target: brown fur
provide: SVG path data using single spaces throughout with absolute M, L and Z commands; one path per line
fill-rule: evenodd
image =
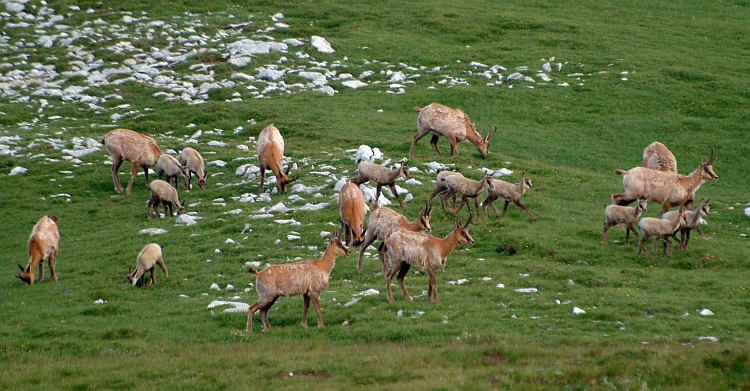
M 446 211 L 446 206 L 447 200 L 446 195 L 448 194 L 447 189 L 446 183 L 446 179 L 448 176 L 457 175 L 463 177 L 463 175 L 457 172 L 447 171 L 438 171 L 436 178 L 436 186 L 432 193 L 428 197 L 428 205 L 432 205 L 433 198 L 440 193 L 440 202 L 441 210 Z M 451 209 L 455 209 L 455 193 L 454 195 L 452 205 L 448 205 Z
M 155 272 L 155 266 L 159 266 L 163 271 L 165 278 L 168 278 L 168 270 L 163 260 L 162 250 L 163 246 L 153 243 L 152 243 L 145 246 L 138 255 L 136 262 L 136 269 L 134 270 L 129 269 L 127 277 L 128 282 L 133 286 L 135 286 L 138 280 L 142 276 L 148 271 L 150 271 L 150 277 L 148 281 L 142 281 L 141 288 L 156 283 L 154 272 Z
M 717 181 L 718 177 L 713 170 L 712 164 L 717 152 L 713 149 L 710 159 L 704 158 L 700 166 L 689 175 L 682 175 L 668 172 L 664 172 L 642 167 L 636 167 L 626 171 L 618 169 L 614 170 L 616 174 L 624 175 L 623 182 L 625 193 L 611 195 L 612 204 L 627 205 L 639 198 L 647 198 L 652 202 L 662 203 L 662 214 L 667 212 L 673 206 L 680 206 L 692 211 L 695 193 L 705 180 Z
M 190 183 L 193 174 L 198 178 L 198 184 L 201 190 L 204 190 L 206 183 L 205 163 L 200 153 L 195 149 L 187 147 L 181 151 L 180 164 L 188 168 L 188 175 L 186 179 L 183 176 L 185 189 L 190 191 L 191 187 Z
M 428 203 L 424 210 L 420 208 L 419 215 L 415 220 L 410 222 L 406 217 L 386 207 L 380 207 L 376 200 L 372 205 L 370 209 L 370 216 L 363 243 L 360 247 L 357 270 L 360 274 L 363 272 L 362 261 L 365 249 L 377 239 L 383 241 L 378 248 L 379 257 L 382 267 L 382 274 L 385 275 L 389 264 L 386 252 L 384 248 L 384 242 L 391 234 L 399 230 L 405 230 L 413 232 L 427 231 L 431 232 L 431 208 Z
M 478 181 L 469 179 L 462 176 L 452 175 L 445 178 L 445 186 L 446 188 L 441 196 L 445 198 L 452 197 L 456 195 L 461 195 L 461 202 L 459 206 L 450 211 L 455 217 L 465 204 L 471 213 L 478 213 L 479 209 L 478 202 L 478 195 L 486 188 L 491 191 L 493 183 L 491 174 L 486 174 L 483 179 Z M 469 200 L 473 200 L 474 205 L 474 209 L 472 209 Z
M 531 180 L 523 172 L 521 180 L 517 185 L 501 180 L 492 179 L 493 188 L 488 188 L 488 197 L 481 203 L 483 213 L 486 219 L 487 215 L 486 210 L 488 206 L 493 210 L 494 214 L 502 220 L 506 214 L 509 203 L 512 202 L 526 212 L 533 221 L 537 218 L 519 201 L 525 193 L 527 189 L 532 189 L 533 187 Z M 497 210 L 492 203 L 499 198 L 505 199 L 502 216 L 500 216 Z
M 282 194 L 287 192 L 287 184 L 297 179 L 297 177 L 290 179 L 288 176 L 291 166 L 287 167 L 286 171 L 282 171 L 282 164 L 285 146 L 284 140 L 278 129 L 272 123 L 262 131 L 258 137 L 257 145 L 256 149 L 260 167 L 260 181 L 259 194 L 262 194 L 265 180 L 266 170 L 272 171 L 276 178 L 276 186 L 279 193 Z
M 653 142 L 643 150 L 643 167 L 649 168 L 660 171 L 677 173 L 677 164 L 675 156 L 669 150 L 665 145 L 659 142 Z
M 158 207 L 161 202 L 163 205 L 165 217 L 169 217 L 173 216 L 173 207 L 179 215 L 185 213 L 184 202 L 180 203 L 178 191 L 168 183 L 162 180 L 155 180 L 150 185 L 151 197 L 147 204 L 147 211 L 148 219 L 151 220 L 151 209 L 153 206 L 153 210 L 157 218 L 161 218 L 158 212 Z M 169 214 L 167 214 L 167 209 L 169 206 Z
M 187 182 L 190 174 L 189 168 L 181 164 L 175 157 L 165 153 L 160 156 L 157 163 L 158 170 L 157 173 L 157 178 L 162 179 L 163 174 L 165 177 L 165 181 L 171 184 L 174 180 L 173 188 L 178 189 L 179 186 L 178 181 L 181 176 L 184 182 Z
M 608 230 L 612 227 L 621 224 L 626 225 L 626 246 L 629 245 L 629 237 L 631 231 L 635 236 L 636 243 L 639 239 L 639 235 L 634 226 L 640 215 L 647 212 L 648 199 L 638 200 L 638 204 L 635 208 L 616 205 L 605 205 L 605 221 L 602 234 L 604 245 L 608 245 Z
M 469 219 L 463 227 L 460 220 L 456 222 L 454 230 L 442 239 L 425 234 L 403 230 L 393 233 L 385 242 L 388 256 L 392 263 L 386 275 L 386 282 L 387 298 L 389 302 L 394 302 L 391 287 L 392 278 L 398 273 L 397 278 L 403 295 L 406 300 L 413 301 L 406 289 L 404 279 L 410 267 L 414 265 L 427 272 L 429 282 L 428 295 L 428 301 L 439 305 L 439 300 L 436 281 L 436 270 L 445 267 L 447 257 L 459 243 L 471 246 L 475 242 L 469 234 L 469 226 L 472 220 L 473 214 Z
M 456 156 L 459 154 L 458 143 L 466 140 L 475 145 L 483 158 L 487 158 L 490 140 L 495 132 L 490 132 L 484 138 L 478 133 L 466 114 L 460 110 L 450 108 L 437 103 L 433 103 L 423 108 L 414 107 L 414 111 L 420 113 L 417 120 L 418 126 L 418 132 L 413 138 L 409 156 L 413 157 L 415 146 L 418 140 L 432 132 L 433 134 L 430 144 L 438 157 L 443 156 L 437 146 L 437 142 L 440 136 L 446 137 L 450 144 L 451 156 Z
M 339 197 L 338 201 L 342 223 L 342 231 L 344 232 L 345 242 L 347 246 L 353 245 L 357 246 L 361 244 L 363 240 L 364 231 L 365 205 L 364 197 L 361 191 L 357 185 L 351 182 L 347 182 L 342 188 Z
M 39 269 L 39 282 L 44 281 L 44 271 L 43 262 L 47 259 L 51 275 L 50 280 L 54 282 L 58 281 L 55 268 L 56 264 L 56 256 L 59 246 L 59 232 L 57 224 L 59 220 L 57 216 L 49 216 L 44 215 L 37 223 L 34 227 L 30 236 L 28 244 L 29 261 L 25 269 L 19 264 L 17 264 L 22 273 L 16 277 L 20 279 L 25 283 L 30 285 L 34 283 L 35 278 L 34 274 L 38 265 L 42 264 Z
M 145 175 L 146 186 L 150 185 L 148 170 L 149 168 L 157 165 L 159 156 L 163 153 L 152 138 L 128 129 L 115 129 L 106 134 L 100 142 L 106 147 L 112 158 L 113 163 L 112 170 L 112 174 L 116 190 L 120 195 L 123 191 L 118 175 L 119 169 L 124 160 L 132 161 L 131 172 L 131 176 L 126 190 L 126 194 L 132 194 L 132 186 L 139 168 L 143 168 Z
M 395 183 L 401 176 L 408 180 L 410 177 L 407 165 L 408 161 L 401 164 L 401 166 L 395 169 L 390 169 L 371 162 L 363 161 L 358 161 L 358 176 L 349 180 L 357 185 L 370 181 L 376 182 L 376 195 L 375 197 L 376 203 L 379 198 L 382 186 L 388 186 L 398 201 L 401 208 L 406 209 L 395 187 Z
M 280 296 L 289 297 L 302 294 L 304 301 L 302 327 L 307 328 L 307 318 L 310 301 L 314 306 L 317 316 L 318 328 L 324 328 L 319 301 L 320 294 L 328 288 L 330 274 L 334 267 L 337 256 L 348 256 L 351 252 L 341 241 L 338 232 L 334 232 L 333 236 L 326 249 L 322 259 L 286 264 L 271 265 L 259 272 L 251 267 L 247 270 L 257 276 L 256 287 L 259 296 L 258 300 L 249 307 L 246 331 L 252 333 L 252 318 L 255 311 L 260 311 L 261 318 L 266 332 L 270 330 L 270 325 L 267 318 L 267 313 L 270 308 Z
M 664 241 L 664 251 L 663 256 L 667 256 L 667 247 L 668 249 L 668 256 L 672 258 L 672 248 L 670 238 L 674 233 L 684 222 L 684 209 L 680 209 L 678 213 L 670 216 L 670 219 L 662 219 L 647 217 L 640 220 L 639 227 L 643 231 L 643 236 L 639 241 L 638 255 L 643 251 L 648 256 L 650 256 L 645 246 L 646 240 L 651 236 L 655 236 Z M 653 245 L 653 252 L 656 253 L 656 239 Z
M 706 235 L 701 231 L 700 225 L 701 217 L 710 215 L 709 198 L 706 202 L 701 201 L 698 208 L 693 211 L 684 211 L 683 216 L 685 221 L 680 226 L 679 230 L 680 234 L 680 238 L 678 240 L 675 232 L 673 236 L 680 244 L 679 249 L 683 252 L 687 250 L 687 245 L 689 241 L 691 230 L 696 229 L 702 239 L 707 239 Z M 670 211 L 661 217 L 665 219 L 669 219 L 674 218 L 674 214 L 678 211 Z

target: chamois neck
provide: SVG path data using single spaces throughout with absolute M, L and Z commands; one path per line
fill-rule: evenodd
M 441 240 L 439 248 L 442 257 L 446 257 L 456 248 L 459 243 L 458 237 L 459 233 L 458 229 L 454 228 L 454 230 Z
M 414 232 L 419 231 L 421 227 L 422 228 L 420 224 L 421 222 L 421 216 L 418 216 L 415 220 L 411 221 L 404 219 L 406 222 L 404 229 L 405 228 L 410 231 Z
M 323 271 L 330 274 L 333 269 L 335 265 L 336 257 L 337 257 L 334 253 L 331 244 L 326 249 L 321 259 L 317 263 L 318 267 Z
M 399 167 L 395 169 L 391 169 L 388 175 L 389 179 L 390 179 L 389 182 L 393 182 L 397 180 L 401 175 L 402 166 L 399 166 Z
M 700 208 L 693 211 L 685 211 L 683 214 L 685 218 L 686 224 L 686 225 L 690 226 L 694 226 L 697 224 L 701 217 L 701 210 Z
M 517 186 L 517 190 L 520 195 L 523 195 L 525 192 L 526 191 L 525 180 L 523 177 L 520 182 L 519 182 Z
M 686 188 L 691 194 L 695 193 L 705 180 L 703 177 L 702 166 L 700 166 L 688 175 L 684 177 L 688 181 Z

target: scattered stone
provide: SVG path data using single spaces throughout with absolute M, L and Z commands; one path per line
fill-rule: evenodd
M 316 48 L 319 52 L 324 53 L 334 53 L 335 51 L 331 46 L 331 45 L 325 38 L 318 36 L 312 36 L 311 40 L 312 46 Z
M 584 314 L 587 312 L 577 307 L 573 307 L 572 312 L 574 314 Z

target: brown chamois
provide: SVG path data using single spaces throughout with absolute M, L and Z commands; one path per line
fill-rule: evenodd
M 128 129 L 115 129 L 106 134 L 100 142 L 104 145 L 111 156 L 113 163 L 112 170 L 112 174 L 116 190 L 120 195 L 123 191 L 118 175 L 119 168 L 125 159 L 132 162 L 130 179 L 126 189 L 126 194 L 132 194 L 132 186 L 139 168 L 143 168 L 145 175 L 146 186 L 150 185 L 148 169 L 157 165 L 158 159 L 163 153 L 156 143 L 152 138 Z
M 158 212 L 158 207 L 160 203 L 163 204 L 165 217 L 169 217 L 173 216 L 173 207 L 179 215 L 185 213 L 184 202 L 180 203 L 178 191 L 168 183 L 162 180 L 154 180 L 150 185 L 151 197 L 147 204 L 147 211 L 148 219 L 152 221 L 151 214 L 151 209 L 153 206 L 153 210 L 157 217 L 158 218 L 162 218 Z M 167 214 L 167 207 L 169 207 L 169 214 Z
M 57 216 L 49 216 L 44 215 L 37 223 L 34 227 L 30 236 L 28 244 L 29 262 L 25 269 L 20 264 L 17 264 L 22 274 L 15 276 L 25 283 L 30 285 L 34 283 L 35 278 L 34 274 L 39 264 L 39 282 L 44 281 L 44 269 L 43 262 L 47 259 L 51 275 L 50 280 L 54 282 L 58 281 L 55 269 L 56 263 L 56 256 L 59 246 L 59 232 L 57 224 L 59 220 Z
M 430 224 L 431 220 L 431 205 L 427 203 L 424 210 L 420 207 L 419 215 L 416 219 L 410 222 L 406 217 L 386 207 L 381 207 L 380 207 L 376 200 L 370 207 L 370 216 L 364 239 L 360 247 L 357 270 L 360 275 L 363 271 L 362 260 L 365 249 L 377 239 L 381 241 L 378 250 L 379 257 L 382 267 L 381 273 L 385 276 L 389 263 L 384 247 L 385 240 L 396 231 L 403 230 L 415 232 L 425 231 L 430 232 L 431 228 Z
M 141 284 L 142 288 L 156 283 L 154 272 L 157 265 L 160 267 L 164 274 L 165 278 L 168 278 L 168 270 L 163 260 L 162 252 L 163 246 L 153 243 L 152 243 L 145 246 L 140 252 L 136 261 L 136 270 L 129 269 L 127 277 L 128 282 L 134 287 L 141 276 L 144 276 L 146 271 L 150 271 L 150 277 L 148 281 L 144 279 Z
M 345 243 L 348 246 L 352 245 L 357 246 L 361 244 L 363 240 L 364 231 L 365 205 L 364 195 L 357 185 L 351 182 L 347 182 L 342 188 L 339 195 L 338 201 L 342 223 L 342 232 L 344 232 Z
M 662 203 L 661 214 L 665 213 L 673 206 L 680 206 L 692 211 L 695 193 L 705 180 L 716 181 L 718 178 L 713 169 L 712 164 L 717 153 L 712 147 L 712 153 L 710 159 L 704 158 L 700 166 L 688 175 L 684 175 L 668 172 L 664 172 L 642 167 L 636 167 L 626 171 L 618 169 L 614 172 L 623 176 L 624 193 L 611 195 L 612 204 L 627 205 L 639 198 L 648 198 L 650 202 Z
M 638 254 L 644 251 L 647 256 L 650 256 L 645 246 L 646 240 L 651 236 L 656 236 L 664 241 L 664 251 L 663 256 L 665 256 L 668 248 L 668 257 L 672 258 L 672 248 L 670 239 L 678 228 L 684 223 L 684 210 L 682 207 L 678 212 L 670 216 L 670 219 L 663 219 L 648 217 L 643 218 L 639 222 L 639 227 L 643 233 L 643 235 L 639 242 Z M 653 252 L 656 253 L 656 239 L 653 244 Z
M 179 178 L 182 176 L 183 182 L 187 182 L 190 175 L 189 168 L 181 164 L 175 157 L 165 153 L 161 155 L 158 159 L 157 165 L 158 169 L 157 174 L 157 178 L 161 180 L 163 175 L 165 176 L 165 181 L 172 184 L 173 180 L 175 189 L 178 189 L 179 183 Z
M 629 237 L 631 231 L 635 236 L 636 243 L 639 239 L 639 235 L 634 226 L 640 215 L 647 212 L 648 199 L 639 199 L 636 208 L 616 205 L 604 205 L 605 220 L 602 235 L 604 245 L 608 245 L 608 231 L 610 228 L 619 224 L 624 224 L 626 227 L 626 239 L 625 244 L 629 246 Z
M 709 216 L 710 214 L 709 200 L 705 201 L 701 200 L 698 208 L 693 211 L 685 211 L 683 215 L 685 222 L 681 224 L 679 229 L 680 233 L 679 244 L 680 251 L 686 251 L 688 242 L 690 238 L 690 233 L 693 228 L 697 229 L 699 234 L 702 239 L 708 239 L 703 233 L 700 227 L 700 223 L 702 216 Z M 678 213 L 677 211 L 671 211 L 662 215 L 662 218 L 667 219 L 673 218 L 673 214 Z M 678 240 L 675 232 L 672 237 Z
M 191 189 L 190 182 L 193 174 L 198 178 L 198 184 L 201 190 L 205 189 L 206 181 L 205 163 L 199 152 L 192 148 L 188 147 L 181 150 L 181 155 L 180 164 L 188 168 L 189 172 L 187 179 L 184 180 L 184 184 L 187 191 Z
M 391 262 L 391 266 L 386 274 L 386 282 L 387 298 L 389 302 L 394 302 L 391 287 L 392 278 L 398 273 L 397 279 L 403 295 L 406 300 L 413 301 L 404 284 L 404 279 L 411 265 L 416 266 L 421 270 L 426 269 L 429 281 L 428 301 L 439 305 L 436 277 L 437 270 L 445 267 L 447 257 L 459 243 L 471 246 L 475 242 L 469 234 L 469 226 L 474 215 L 470 215 L 466 225 L 461 226 L 461 220 L 456 221 L 454 230 L 442 239 L 437 238 L 426 234 L 401 230 L 394 233 L 385 241 L 386 251 Z
M 423 108 L 414 107 L 414 111 L 420 113 L 417 120 L 418 126 L 418 132 L 413 138 L 409 156 L 413 157 L 415 146 L 418 140 L 419 140 L 431 132 L 433 133 L 430 144 L 438 157 L 443 156 L 437 146 L 437 142 L 440 136 L 445 136 L 450 144 L 450 150 L 451 156 L 455 156 L 459 155 L 458 143 L 466 140 L 475 145 L 484 159 L 488 156 L 490 140 L 496 131 L 488 133 L 484 138 L 478 133 L 466 114 L 460 110 L 450 108 L 437 103 L 433 103 Z
M 534 188 L 531 180 L 522 173 L 521 181 L 516 185 L 502 180 L 492 179 L 492 188 L 488 188 L 488 193 L 487 198 L 481 203 L 483 215 L 487 218 L 487 214 L 486 210 L 488 206 L 493 210 L 494 214 L 502 220 L 506 213 L 510 202 L 512 202 L 526 212 L 533 221 L 537 219 L 520 201 L 521 197 L 525 194 L 526 190 Z M 504 204 L 502 217 L 492 203 L 499 198 L 504 198 Z
M 307 328 L 307 316 L 311 300 L 315 309 L 319 328 L 324 328 L 319 301 L 321 293 L 328 288 L 330 274 L 335 265 L 336 256 L 349 256 L 350 250 L 341 242 L 339 232 L 334 232 L 330 241 L 321 259 L 285 264 L 271 265 L 259 272 L 251 266 L 248 271 L 257 276 L 256 287 L 259 296 L 258 300 L 249 307 L 246 331 L 252 332 L 252 318 L 255 311 L 260 311 L 263 327 L 266 332 L 270 330 L 270 325 L 267 318 L 267 313 L 270 308 L 280 296 L 289 297 L 302 294 L 304 299 L 302 327 Z
M 357 185 L 370 181 L 376 182 L 376 192 L 375 201 L 379 199 L 382 186 L 388 186 L 398 201 L 401 208 L 406 209 L 395 187 L 395 183 L 401 176 L 408 180 L 410 177 L 407 165 L 408 161 L 403 162 L 397 169 L 391 169 L 369 162 L 359 160 L 357 170 L 358 176 L 349 180 Z
M 478 181 L 466 178 L 462 176 L 452 175 L 445 178 L 445 188 L 442 195 L 446 198 L 461 194 L 461 202 L 457 208 L 450 211 L 455 217 L 465 204 L 471 213 L 479 214 L 478 196 L 486 187 L 490 192 L 493 188 L 492 172 L 484 175 L 484 178 Z M 474 206 L 473 210 L 469 200 L 473 200 Z
M 653 142 L 644 149 L 643 156 L 643 167 L 665 172 L 677 173 L 677 164 L 675 156 L 672 153 L 665 145 L 659 142 Z
M 447 190 L 446 183 L 446 177 L 456 175 L 463 177 L 463 175 L 457 172 L 447 171 L 442 171 L 438 170 L 436 177 L 436 186 L 432 193 L 428 197 L 427 203 L 431 208 L 433 199 L 436 195 L 440 194 L 440 202 L 441 210 L 446 211 L 445 207 L 446 205 L 446 198 L 447 192 L 443 192 Z M 456 201 L 454 193 L 452 205 L 448 205 L 451 209 L 455 208 L 455 203 Z
M 272 171 L 276 178 L 276 188 L 280 194 L 287 193 L 287 184 L 298 179 L 295 175 L 291 180 L 288 176 L 291 166 L 287 167 L 286 171 L 282 171 L 282 163 L 285 145 L 284 140 L 278 129 L 272 124 L 262 130 L 258 137 L 256 149 L 260 167 L 260 181 L 259 194 L 262 194 L 265 180 L 266 170 Z

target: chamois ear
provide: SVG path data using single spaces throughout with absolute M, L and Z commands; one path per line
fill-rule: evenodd
M 288 165 L 287 168 L 284 173 L 286 175 L 288 175 L 291 169 L 291 165 Z
M 50 219 L 56 223 L 59 221 L 59 218 L 60 217 L 52 215 L 54 216 L 49 216 Z
M 705 201 L 705 204 L 708 204 L 709 203 L 711 199 L 709 199 Z
M 19 268 L 22 272 L 25 271 L 24 266 L 23 268 L 19 262 L 18 265 Z
M 131 275 L 132 273 L 132 269 L 130 266 L 128 269 L 128 275 Z

